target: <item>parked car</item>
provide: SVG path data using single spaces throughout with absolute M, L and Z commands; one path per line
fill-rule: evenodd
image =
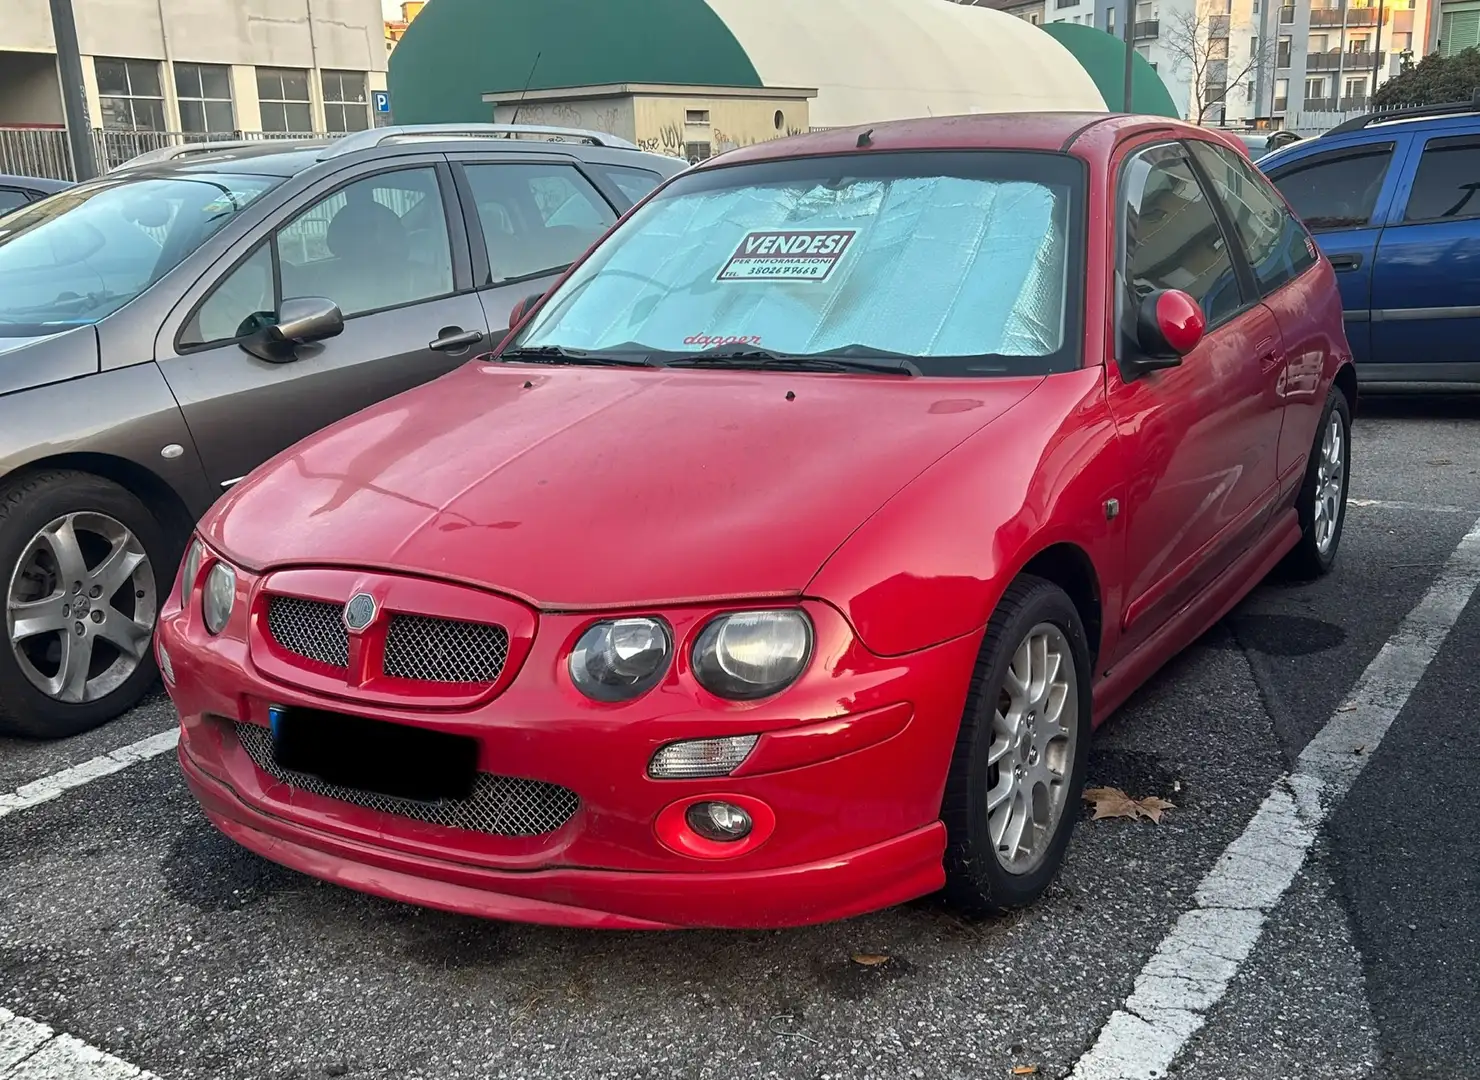
M 684 165 L 606 135 L 562 129 L 476 125 L 374 129 L 331 142 L 196 144 L 151 153 L 65 195 L 19 210 L 0 226 L 0 577 L 6 617 L 0 648 L 0 730 L 40 737 L 73 734 L 112 718 L 137 701 L 156 675 L 148 644 L 158 608 L 196 519 L 233 483 L 267 458 L 326 424 L 456 367 L 500 340 L 515 300 L 551 282 L 643 194 Z
M 1243 144 L 1251 159 L 1257 161 L 1278 149 L 1298 142 L 1302 139 L 1297 133 L 1285 130 L 1279 130 L 1272 132 L 1252 130 L 1239 130 L 1219 129 L 1237 139 Z
M 1346 504 L 1349 427 L 1355 387 L 1333 271 L 1276 192 L 1229 139 L 1160 118 L 1046 114 L 921 120 L 818 133 L 734 151 L 666 182 L 525 315 L 497 355 L 333 425 L 259 468 L 205 516 L 163 610 L 156 651 L 182 721 L 181 765 L 206 813 L 229 837 L 279 863 L 367 892 L 484 916 L 595 927 L 779 926 L 846 917 L 946 887 L 964 909 L 990 912 L 1033 902 L 1055 877 L 1079 809 L 1090 729 L 1281 562 L 1320 575 L 1337 557 Z
M 73 186 L 71 182 L 47 178 L 0 174 L 0 218 L 17 209 Z
M 1363 384 L 1415 382 L 1480 382 L 1480 359 L 1473 336 L 1480 328 L 1480 107 L 1464 104 L 1363 115 L 1261 160 L 1260 164 L 1308 226 L 1338 272 L 1348 335 Z

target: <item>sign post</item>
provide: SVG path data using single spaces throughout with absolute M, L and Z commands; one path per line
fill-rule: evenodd
M 389 119 L 391 112 L 391 96 L 389 91 L 377 90 L 371 92 L 372 108 L 378 120 L 382 118 Z
M 1126 0 L 1126 12 L 1124 22 L 1125 49 L 1123 79 L 1123 112 L 1132 113 L 1134 57 L 1135 26 L 1134 21 L 1136 0 Z

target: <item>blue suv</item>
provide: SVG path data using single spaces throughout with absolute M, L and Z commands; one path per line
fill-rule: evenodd
M 1342 123 L 1319 137 L 1295 143 L 1257 162 L 1304 220 L 1338 273 L 1346 327 L 1361 382 L 1480 382 L 1480 126 L 1480 100 L 1476 102 L 1370 114 Z

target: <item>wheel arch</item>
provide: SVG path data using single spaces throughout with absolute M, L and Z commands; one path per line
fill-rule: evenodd
M 1047 580 L 1064 591 L 1073 603 L 1083 623 L 1089 648 L 1092 670 L 1099 656 L 1103 631 L 1103 601 L 1099 575 L 1087 551 L 1074 542 L 1060 541 L 1041 549 L 1026 561 L 1019 571 L 1019 575 L 1031 575 Z
M 1354 417 L 1357 409 L 1358 393 L 1358 382 L 1354 364 L 1344 363 L 1337 370 L 1334 377 L 1334 385 L 1345 397 L 1350 412 Z

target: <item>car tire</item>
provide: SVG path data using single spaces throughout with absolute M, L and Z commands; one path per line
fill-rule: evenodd
M 1340 544 L 1347 508 L 1351 453 L 1351 410 L 1345 395 L 1334 386 L 1330 391 L 1311 449 L 1306 472 L 1297 497 L 1297 514 L 1302 536 L 1285 561 L 1288 574 L 1301 579 L 1310 580 L 1329 574 L 1334 565 Z
M 86 472 L 59 470 L 30 474 L 0 487 L 0 719 L 0 733 L 50 740 L 89 731 L 129 710 L 152 687 L 158 674 L 151 643 L 155 619 L 170 584 L 170 546 L 164 529 L 136 496 L 114 483 Z
M 990 915 L 1030 905 L 1042 895 L 1058 873 L 1079 810 L 1091 727 L 1091 664 L 1087 639 L 1080 614 L 1066 592 L 1049 581 L 1025 574 L 1010 584 L 989 623 L 973 674 L 943 799 L 942 819 L 947 829 L 945 900 L 970 915 Z M 1032 839 L 1031 857 L 1026 857 L 1024 837 Z

